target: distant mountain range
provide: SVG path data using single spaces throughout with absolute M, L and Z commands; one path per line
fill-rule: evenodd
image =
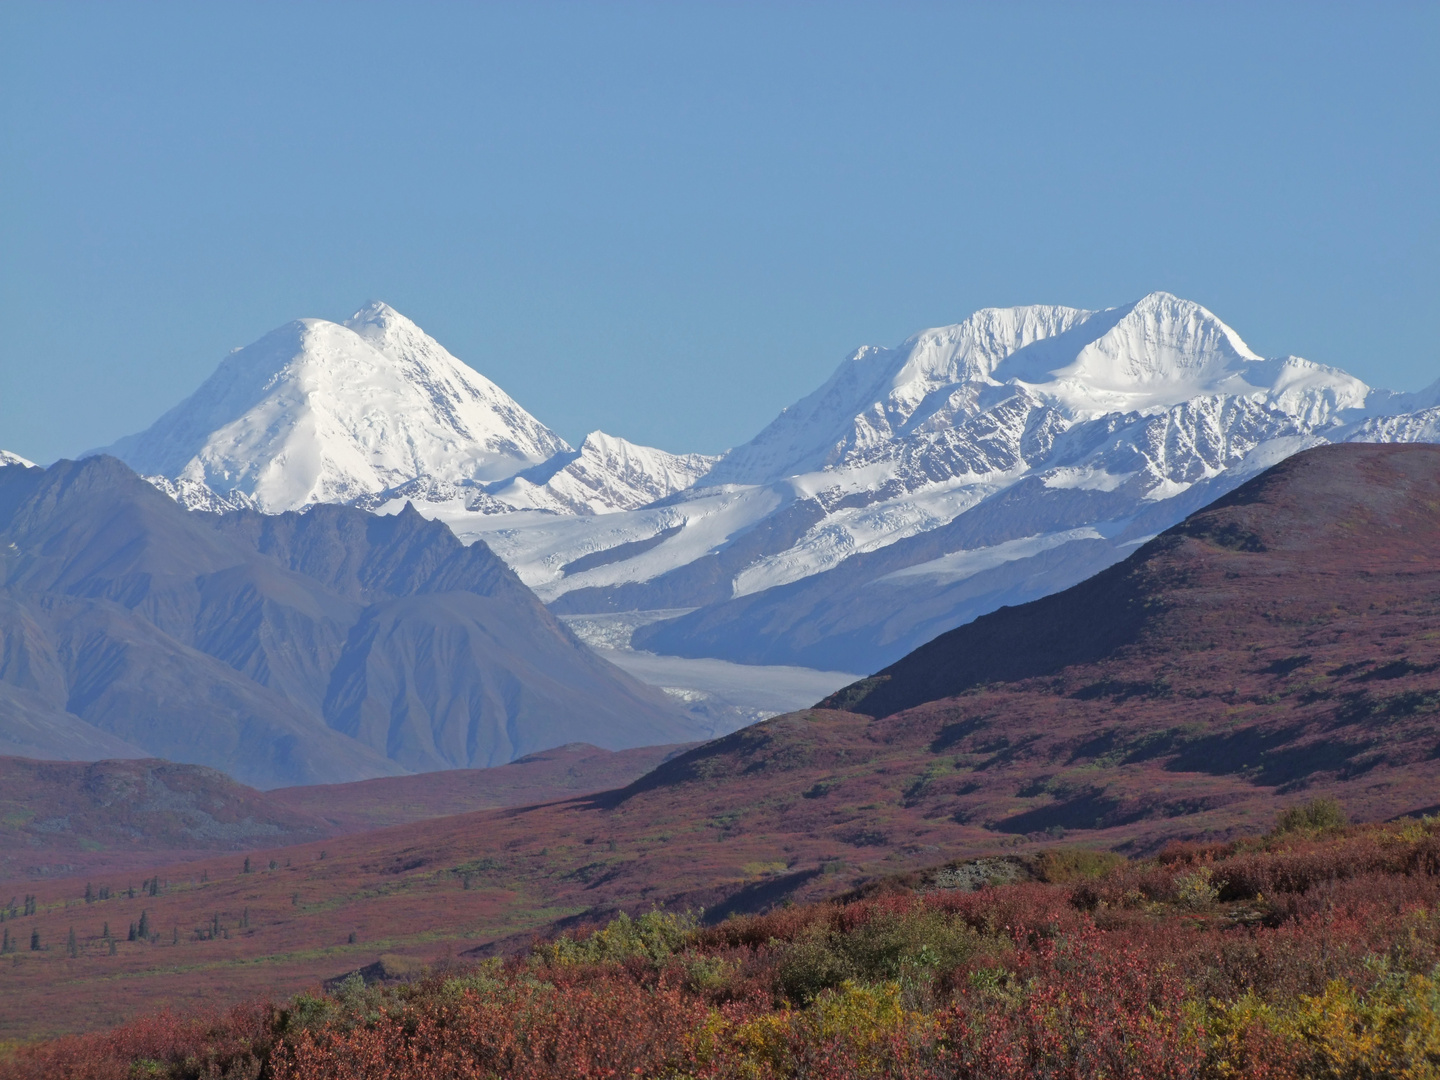
M 114 458 L 101 456 L 42 469 L 16 464 L 0 467 L 0 752 L 33 758 L 155 757 L 211 766 L 258 787 L 343 781 L 415 771 L 488 766 L 566 743 L 591 742 L 610 749 L 690 741 L 712 733 L 684 714 L 673 697 L 633 679 L 580 643 L 482 542 L 463 546 L 447 528 L 410 510 L 383 517 L 352 507 L 315 505 L 306 513 L 189 513 Z
M 895 349 L 861 347 L 817 391 L 789 408 L 755 438 L 717 458 L 666 453 L 595 432 L 576 451 L 494 386 L 385 304 L 369 304 L 344 324 L 302 319 L 231 355 L 198 391 L 146 430 L 108 448 L 187 507 L 284 511 L 342 502 L 393 514 L 408 502 L 467 541 L 483 538 L 556 613 L 656 612 L 634 635 L 634 646 L 672 655 L 855 671 L 872 670 L 979 614 L 1061 590 L 1119 559 L 1193 510 L 1296 451 L 1327 442 L 1413 442 L 1440 439 L 1440 383 L 1414 395 L 1373 389 L 1342 371 L 1293 357 L 1261 358 L 1205 307 L 1162 292 L 1101 312 L 1043 306 L 980 310 L 959 324 L 921 332 Z

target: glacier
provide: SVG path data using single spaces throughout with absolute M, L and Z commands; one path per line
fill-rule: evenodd
M 230 356 L 197 392 L 143 432 L 109 448 L 182 503 L 196 509 L 299 509 L 318 502 L 347 502 L 388 514 L 411 504 L 468 542 L 485 541 L 558 613 L 570 617 L 621 612 L 665 613 L 636 623 L 632 645 L 672 656 L 850 671 L 873 670 L 932 636 L 993 608 L 1070 585 L 1260 470 L 1308 446 L 1341 441 L 1440 441 L 1440 381 L 1416 394 L 1375 389 L 1342 370 L 1291 356 L 1261 357 L 1208 308 L 1156 291 L 1128 305 L 1097 311 L 1045 305 L 984 309 L 953 325 L 923 330 L 894 348 L 869 345 L 853 351 L 816 391 L 785 409 L 754 438 L 722 455 L 673 454 L 593 431 L 576 450 L 392 308 L 374 302 L 342 324 L 300 319 Z

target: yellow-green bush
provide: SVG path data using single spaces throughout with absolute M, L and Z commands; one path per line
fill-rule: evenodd
M 1344 980 L 1332 980 L 1320 995 L 1301 995 L 1289 1003 L 1267 1004 L 1251 993 L 1225 1005 L 1213 1001 L 1203 1024 L 1210 1040 L 1213 1072 L 1218 1077 L 1242 1077 L 1247 1039 L 1256 1036 L 1285 1044 L 1294 1052 L 1302 1075 L 1320 1080 L 1359 1080 L 1363 1078 L 1394 1078 L 1398 1080 L 1437 1080 L 1440 1076 L 1440 972 L 1426 975 L 1387 973 L 1365 994 Z
M 682 950 L 698 923 L 690 914 L 679 915 L 654 909 L 632 920 L 624 911 L 603 928 L 581 939 L 565 937 L 537 944 L 532 951 L 532 959 L 539 963 L 557 966 L 625 961 L 632 958 L 642 958 L 658 964 Z
M 1302 805 L 1288 808 L 1278 813 L 1274 830 L 1275 834 L 1298 833 L 1316 833 L 1340 829 L 1349 824 L 1349 818 L 1339 802 L 1329 798 L 1316 798 Z
M 1113 852 L 1080 848 L 1063 848 L 1041 851 L 1035 856 L 1033 865 L 1036 875 L 1041 881 L 1054 884 L 1066 883 L 1097 878 L 1127 863 L 1126 858 Z
M 794 1077 L 802 1074 L 803 1064 L 796 1056 L 797 1049 L 824 1046 L 847 1053 L 859 1075 L 879 1074 L 883 1069 L 891 1042 L 898 1034 L 919 1042 L 934 1037 L 934 1021 L 921 1012 L 905 1009 L 900 985 L 895 982 L 868 985 L 847 981 L 820 993 L 805 1009 L 782 1009 L 755 1018 L 727 1030 L 720 1023 L 711 1028 L 712 1047 L 725 1056 L 728 1065 L 743 1077 Z

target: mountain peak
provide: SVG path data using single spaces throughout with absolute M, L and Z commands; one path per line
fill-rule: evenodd
M 407 318 L 386 302 L 376 299 L 372 299 L 355 311 L 349 319 L 345 320 L 345 324 L 353 328 L 357 324 L 380 321 L 397 320 L 402 320 L 413 325 L 412 321 Z
M 296 509 L 320 502 L 345 502 L 423 477 L 451 483 L 487 482 L 505 478 L 569 448 L 564 442 L 489 380 L 458 360 L 413 322 L 381 301 L 372 301 L 341 325 L 321 319 L 298 319 L 225 358 L 209 380 L 145 432 L 120 440 L 108 450 L 145 475 L 155 475 L 271 512 Z
M 1252 366 L 1263 362 L 1233 330 L 1205 307 L 1165 292 L 1152 292 L 1134 303 L 1100 312 L 1084 320 L 1072 333 L 1019 350 L 990 373 L 995 380 L 1028 383 L 1078 416 L 1168 406 L 1203 395 L 1253 393 L 1264 388 Z
M 371 300 L 341 324 L 385 353 L 385 346 L 419 348 L 448 354 L 413 321 L 383 301 Z

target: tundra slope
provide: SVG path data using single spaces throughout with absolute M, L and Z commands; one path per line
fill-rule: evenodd
M 522 944 L 536 928 L 615 911 L 706 909 L 707 919 L 810 898 L 963 857 L 995 859 L 1063 841 L 1144 854 L 1174 839 L 1223 839 L 1269 828 L 1279 807 L 1331 795 L 1362 821 L 1436 809 L 1440 769 L 1440 447 L 1351 445 L 1317 448 L 1288 459 L 1071 591 L 993 614 L 817 708 L 777 717 L 680 754 L 619 791 L 544 805 L 459 815 L 323 842 L 274 852 L 276 872 L 243 876 L 233 856 L 163 874 L 178 887 L 153 900 L 111 902 L 105 918 L 134 920 L 144 905 L 157 925 L 186 931 L 180 946 L 127 949 L 113 965 L 101 954 L 71 965 L 60 954 L 28 956 L 6 975 L 26 1010 L 0 1017 L 0 1036 L 57 1022 L 36 1003 L 64 999 L 101 1023 L 146 998 L 182 1000 L 211 992 L 222 969 L 234 997 L 294 992 L 392 953 L 428 961 Z M 84 881 L 42 883 L 39 913 L 19 927 L 61 941 Z M 221 940 L 190 933 L 220 922 L 233 929 L 243 913 L 247 928 Z M 118 971 L 141 993 L 120 1001 L 109 990 Z M 1001 662 L 998 681 L 978 668 Z
M 63 762 L 0 756 L 0 882 L 87 875 L 98 882 L 129 883 L 149 877 L 154 866 L 234 851 L 286 845 L 486 808 L 543 802 L 623 786 L 686 748 L 685 744 L 609 751 L 585 744 L 571 744 L 522 757 L 502 766 L 257 791 L 213 769 L 152 759 Z

